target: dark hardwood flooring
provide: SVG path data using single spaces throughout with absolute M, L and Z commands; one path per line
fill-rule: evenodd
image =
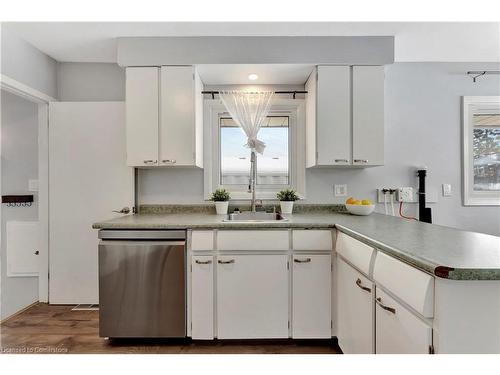
M 71 311 L 73 306 L 50 305 L 39 303 L 6 321 L 0 325 L 0 353 L 82 353 L 86 354 L 103 353 L 127 353 L 150 354 L 158 353 L 175 354 L 337 354 L 341 352 L 335 340 L 277 340 L 217 341 L 165 340 L 107 340 L 98 336 L 98 311 Z

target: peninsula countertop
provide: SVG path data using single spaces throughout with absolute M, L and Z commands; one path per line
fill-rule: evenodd
M 414 221 L 375 213 L 369 216 L 356 216 L 344 212 L 303 212 L 285 216 L 288 221 L 259 223 L 237 222 L 223 222 L 224 217 L 209 212 L 154 214 L 135 214 L 93 224 L 94 229 L 262 229 L 285 228 L 335 228 L 379 250 L 427 272 L 439 277 L 457 280 L 500 280 L 500 237 Z

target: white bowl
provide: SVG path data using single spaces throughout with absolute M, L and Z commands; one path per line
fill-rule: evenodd
M 356 205 L 346 204 L 345 206 L 350 213 L 355 215 L 364 216 L 370 215 L 374 210 L 375 209 L 375 205 Z

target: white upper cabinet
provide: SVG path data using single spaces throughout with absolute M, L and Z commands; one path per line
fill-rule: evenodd
M 353 165 L 359 165 L 375 166 L 384 164 L 384 66 L 353 66 L 352 76 L 353 138 Z
M 126 136 L 127 158 L 127 165 L 136 167 L 158 165 L 158 137 L 159 115 L 159 105 L 158 101 L 159 93 L 159 68 L 155 67 L 132 67 L 126 69 Z
M 144 166 L 203 166 L 203 160 L 202 89 L 202 83 L 194 67 L 190 66 L 162 66 L 161 68 L 155 67 L 133 67 L 127 68 L 126 94 L 127 98 L 127 162 L 129 166 L 139 167 Z
M 201 82 L 193 66 L 161 66 L 161 82 L 160 107 L 161 117 L 159 138 L 160 142 L 160 165 L 193 166 L 202 167 L 202 131 L 202 105 Z
M 384 149 L 384 106 L 383 102 L 384 90 L 384 66 L 319 66 L 311 73 L 305 87 L 308 92 L 307 96 L 306 123 L 306 167 L 337 166 L 368 166 L 383 165 Z

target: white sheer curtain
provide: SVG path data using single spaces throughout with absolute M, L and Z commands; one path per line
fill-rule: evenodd
M 271 105 L 271 101 L 274 94 L 272 91 L 255 92 L 233 91 L 219 91 L 220 98 L 227 110 L 234 120 L 244 132 L 248 138 L 246 146 L 262 155 L 265 148 L 266 144 L 257 138 L 258 133 L 261 126 L 264 122 L 269 112 Z

